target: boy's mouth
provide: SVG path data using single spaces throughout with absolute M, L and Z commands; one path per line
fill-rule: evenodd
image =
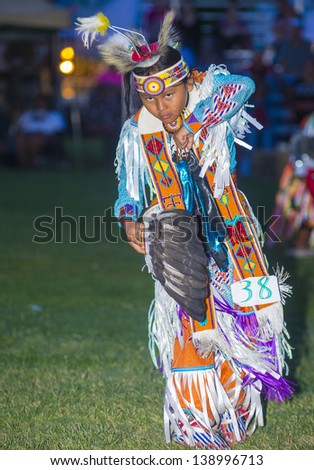
M 165 114 L 167 115 L 163 115 L 162 114 L 161 119 L 163 122 L 165 121 L 167 121 L 171 118 L 171 114 Z

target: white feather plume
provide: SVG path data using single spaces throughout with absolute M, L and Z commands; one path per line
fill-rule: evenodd
M 105 34 L 100 31 L 105 26 L 101 20 L 100 14 L 89 17 L 83 18 L 79 17 L 75 23 L 77 26 L 75 29 L 78 33 L 82 35 L 82 39 L 85 47 L 88 49 L 92 45 L 96 38 L 100 34 Z M 109 19 L 108 21 L 108 28 L 109 26 Z

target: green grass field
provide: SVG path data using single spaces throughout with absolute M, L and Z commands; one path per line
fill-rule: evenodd
M 143 267 L 143 258 L 131 250 L 124 241 L 105 241 L 103 234 L 100 241 L 70 243 L 70 231 L 65 229 L 63 243 L 35 243 L 31 240 L 36 233 L 32 222 L 41 215 L 54 216 L 55 207 L 63 207 L 63 214 L 78 220 L 78 216 L 86 216 L 88 224 L 87 234 L 92 235 L 92 217 L 101 217 L 114 201 L 116 193 L 116 182 L 112 172 L 104 169 L 84 172 L 24 172 L 1 169 L 1 190 L 0 341 L 0 449 L 181 449 L 175 444 L 165 445 L 163 431 L 163 397 L 164 383 L 161 375 L 153 369 L 147 346 L 147 313 L 153 294 L 152 280 Z M 266 428 L 261 428 L 245 443 L 237 445 L 235 449 L 313 449 L 313 406 L 314 280 L 313 259 L 294 260 L 285 258 L 282 247 L 269 254 L 270 264 L 282 263 L 290 273 L 295 295 L 286 304 L 286 316 L 295 358 L 290 363 L 290 378 L 298 383 L 297 393 L 291 401 L 282 405 L 268 404 Z M 272 181 L 244 181 L 243 186 L 254 208 L 266 202 L 270 213 L 275 188 Z M 108 231 L 109 224 L 100 226 Z M 119 234 L 115 223 L 114 235 Z

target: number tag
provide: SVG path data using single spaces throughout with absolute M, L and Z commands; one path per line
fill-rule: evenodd
M 281 297 L 277 277 L 273 275 L 272 276 L 250 277 L 235 283 L 231 285 L 231 289 L 233 302 L 242 307 L 265 304 L 280 301 Z

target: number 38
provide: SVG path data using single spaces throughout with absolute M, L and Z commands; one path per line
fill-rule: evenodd
M 261 300 L 265 300 L 269 299 L 272 295 L 272 290 L 266 286 L 269 282 L 269 277 L 265 276 L 262 277 L 257 280 L 257 284 L 260 288 L 258 294 L 258 295 Z M 247 302 L 251 299 L 253 295 L 252 286 L 252 282 L 249 280 L 244 280 L 240 282 L 247 284 L 241 289 L 247 292 L 247 297 L 244 301 L 243 299 L 242 302 Z

